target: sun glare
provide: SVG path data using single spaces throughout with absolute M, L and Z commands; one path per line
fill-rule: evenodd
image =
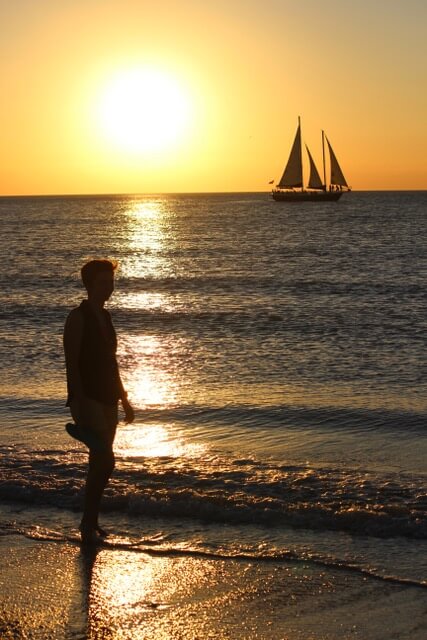
M 163 151 L 172 147 L 184 139 L 190 122 L 190 101 L 188 96 L 175 78 L 165 72 L 147 68 L 139 68 L 120 73 L 109 84 L 102 95 L 100 107 L 100 123 L 105 135 L 117 146 L 127 151 L 139 153 Z

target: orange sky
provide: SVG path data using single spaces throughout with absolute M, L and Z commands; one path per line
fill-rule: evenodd
M 302 0 L 298 3 L 282 0 L 218 0 L 210 4 L 197 0 L 36 0 L 0 2 L 2 37 L 0 41 L 0 195 L 21 194 L 228 191 L 268 191 L 268 180 L 280 178 L 295 132 L 298 115 L 302 116 L 303 134 L 317 163 L 321 164 L 321 129 L 325 128 L 349 183 L 356 189 L 427 189 L 427 4 L 419 0 L 361 0 L 357 3 L 346 0 Z M 129 93 L 111 110 L 107 124 L 102 119 L 110 89 L 129 73 L 145 73 L 148 69 L 180 93 L 162 93 L 153 103 L 154 87 L 144 85 L 142 95 Z M 146 138 L 155 139 L 171 134 L 161 148 L 151 148 Z M 175 124 L 180 96 L 187 112 Z

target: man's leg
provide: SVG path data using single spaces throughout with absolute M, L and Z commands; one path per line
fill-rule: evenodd
M 115 464 L 113 445 L 118 419 L 118 411 L 117 404 L 111 406 L 102 404 L 89 398 L 84 398 L 78 406 L 71 404 L 72 416 L 76 423 L 96 433 L 97 446 L 89 449 L 89 468 L 85 488 L 84 506 L 80 529 L 83 542 L 95 541 L 99 529 L 98 519 L 102 494 L 113 472 Z
M 89 468 L 86 480 L 83 514 L 80 527 L 83 542 L 89 541 L 93 541 L 96 537 L 98 526 L 98 519 L 101 499 L 105 488 L 111 476 L 114 469 L 115 461 L 113 451 L 89 451 Z

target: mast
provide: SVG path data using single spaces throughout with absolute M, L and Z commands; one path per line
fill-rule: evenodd
M 301 119 L 299 115 L 298 117 L 298 126 L 300 133 L 300 143 L 301 149 L 300 153 L 301 161 L 301 189 L 304 190 L 304 178 L 303 169 L 302 150 L 302 143 L 301 124 Z
M 322 130 L 322 143 L 323 163 L 323 168 L 324 186 L 325 191 L 326 189 L 326 173 L 325 154 L 325 144 L 324 139 L 325 137 L 324 130 Z

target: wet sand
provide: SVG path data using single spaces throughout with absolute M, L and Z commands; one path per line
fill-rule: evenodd
M 141 553 L 115 548 L 100 548 L 92 551 L 84 550 L 76 543 L 29 540 L 17 534 L 2 538 L 1 571 L 0 639 L 63 640 L 91 639 L 128 640 L 169 639 L 192 640 L 210 638 L 226 639 L 307 640 L 359 638 L 365 640 L 424 640 L 427 636 L 427 589 L 387 583 L 345 571 L 324 569 L 302 562 L 271 562 L 206 558 L 189 555 L 171 555 L 166 552 Z

